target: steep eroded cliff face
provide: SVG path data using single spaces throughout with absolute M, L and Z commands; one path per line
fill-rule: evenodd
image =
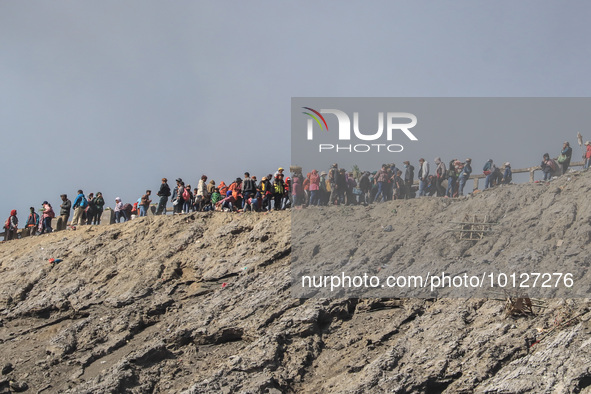
M 489 298 L 460 299 L 446 298 L 294 298 L 292 292 L 291 213 L 233 214 L 219 212 L 143 218 L 112 226 L 84 226 L 74 230 L 2 243 L 0 251 L 0 392 L 142 393 L 147 392 L 309 392 L 581 392 L 591 384 L 591 326 L 588 299 L 550 299 L 534 316 L 506 317 L 504 302 Z M 532 184 L 501 187 L 462 200 L 426 199 L 390 202 L 370 207 L 312 207 L 305 211 L 319 221 L 306 236 L 294 236 L 299 249 L 292 255 L 320 257 L 342 247 L 322 231 L 347 226 L 352 229 L 344 239 L 357 263 L 377 247 L 392 247 L 366 262 L 368 269 L 388 270 L 398 264 L 429 264 L 447 259 L 465 259 L 475 264 L 535 262 L 543 268 L 588 265 L 591 209 L 588 196 L 591 191 L 591 173 L 563 177 L 549 185 Z M 485 213 L 499 223 L 495 233 L 479 242 L 456 241 L 448 223 L 464 214 Z M 375 243 L 351 244 L 359 231 L 375 232 Z M 588 289 L 591 284 L 585 272 L 578 285 Z M 375 228 L 368 228 L 362 217 L 375 218 Z M 393 231 L 377 233 L 390 224 Z M 48 263 L 49 258 L 63 259 L 58 263 Z

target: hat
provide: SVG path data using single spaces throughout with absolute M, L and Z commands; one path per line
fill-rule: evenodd
M 116 197 L 115 201 L 116 200 L 117 201 L 121 201 L 120 197 Z
M 48 201 L 45 201 L 41 204 L 43 205 L 48 204 Z
M 262 178 L 263 181 L 267 180 L 267 179 L 264 175 Z
M 471 162 L 472 161 L 471 158 L 467 158 L 466 161 L 467 162 Z
M 328 174 L 324 171 L 323 171 L 319 174 L 322 176 L 326 176 Z
M 178 183 L 182 182 L 182 178 L 178 178 L 177 177 L 176 182 L 180 182 Z
M 506 166 L 510 166 L 510 162 L 505 162 L 504 165 Z
M 591 145 L 591 142 L 589 141 L 587 141 L 583 144 L 586 145 Z
M 278 171 L 282 171 L 285 169 L 281 167 L 280 168 L 279 166 Z

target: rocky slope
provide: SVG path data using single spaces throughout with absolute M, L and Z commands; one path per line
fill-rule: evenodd
M 0 247 L 0 392 L 69 393 L 238 392 L 251 393 L 316 392 L 591 392 L 591 325 L 588 299 L 551 299 L 532 316 L 506 316 L 505 302 L 489 298 L 454 299 L 450 298 L 293 298 L 291 287 L 291 220 L 289 211 L 266 214 L 238 214 L 210 213 L 137 219 L 129 223 L 106 226 L 87 226 L 71 231 L 1 243 Z M 378 226 L 392 224 L 391 236 L 401 246 L 374 261 L 380 267 L 407 261 L 412 252 L 421 264 L 441 258 L 470 258 L 481 263 L 508 246 L 507 262 L 521 249 L 524 260 L 546 261 L 547 256 L 562 256 L 561 264 L 575 260 L 584 267 L 589 250 L 591 173 L 562 178 L 548 186 L 535 184 L 508 186 L 453 202 L 432 198 L 408 202 L 390 202 L 374 208 L 311 208 L 326 225 L 336 226 L 383 209 Z M 463 212 L 477 213 L 481 211 L 494 212 L 503 231 L 476 243 L 448 245 L 449 221 Z M 319 256 L 337 246 L 327 243 L 321 222 L 308 236 L 296 239 L 303 257 L 316 249 Z M 549 246 L 532 248 L 532 237 L 524 234 L 524 225 L 546 225 L 554 230 L 544 232 L 539 242 Z M 427 240 L 441 236 L 441 243 L 422 250 L 400 228 L 413 229 L 412 239 Z M 431 211 L 439 215 L 428 225 L 422 222 Z M 556 217 L 570 217 L 565 224 L 556 225 Z M 395 211 L 397 217 L 386 220 L 384 214 Z M 360 244 L 353 254 L 367 253 Z M 62 259 L 60 263 L 48 263 L 49 258 Z M 564 247 L 555 243 L 564 239 Z

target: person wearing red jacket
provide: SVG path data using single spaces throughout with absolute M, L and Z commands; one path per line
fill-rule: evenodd
M 584 157 L 585 160 L 584 167 L 585 170 L 589 168 L 591 164 L 591 144 L 590 140 L 585 142 L 586 150 Z
M 319 193 L 320 177 L 317 170 L 313 169 L 309 177 L 309 185 L 310 201 L 310 205 L 318 205 L 319 201 Z
M 17 214 L 17 210 L 12 210 L 10 214 L 10 216 L 7 220 L 4 226 L 5 232 L 5 241 L 11 240 L 17 238 L 18 222 Z

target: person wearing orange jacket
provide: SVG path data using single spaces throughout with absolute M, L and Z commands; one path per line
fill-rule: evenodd
M 225 198 L 228 190 L 228 186 L 226 185 L 224 181 L 221 181 L 218 187 L 219 191 L 220 195 L 221 193 L 222 198 Z
M 235 206 L 239 208 L 242 207 L 242 178 L 238 178 L 229 186 L 228 190 L 231 191 L 233 197 L 235 201 Z

